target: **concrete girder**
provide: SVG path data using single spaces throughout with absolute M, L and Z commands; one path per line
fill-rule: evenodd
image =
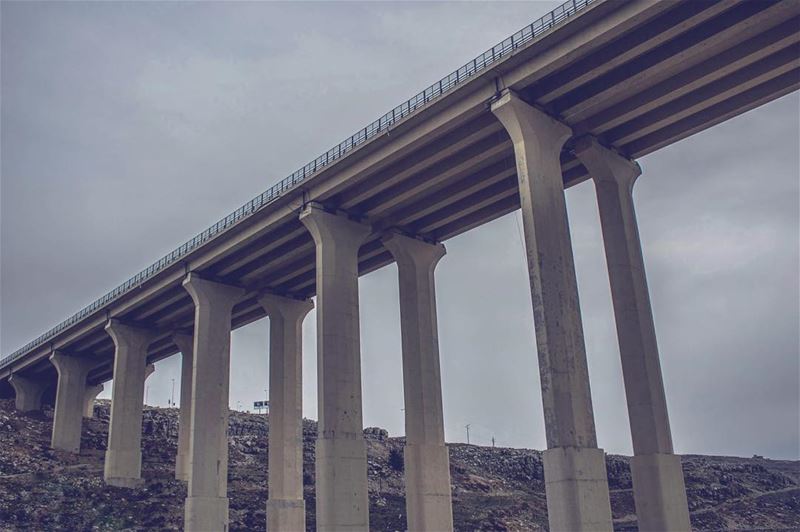
M 576 135 L 590 133 L 597 136 L 624 123 L 628 122 L 683 95 L 754 63 L 800 41 L 800 34 L 796 30 L 800 22 L 800 18 L 796 17 L 777 26 L 768 32 L 762 33 L 736 44 L 732 47 L 697 64 L 678 74 L 660 82 L 645 90 L 634 94 L 619 102 L 609 106 L 572 126 Z
M 638 158 L 670 144 L 732 118 L 768 102 L 795 91 L 800 87 L 800 72 L 796 69 L 772 79 L 735 96 L 705 109 L 703 111 L 682 119 L 622 147 L 622 151 L 633 158 Z
M 624 99 L 626 92 L 644 90 L 655 84 L 678 74 L 683 70 L 700 62 L 730 47 L 732 42 L 753 37 L 763 30 L 764 25 L 775 25 L 797 14 L 798 7 L 791 2 L 772 3 L 762 2 L 740 2 L 734 7 L 700 27 L 686 32 L 665 46 L 643 55 L 621 67 L 586 84 L 576 91 L 552 102 L 553 110 L 570 123 L 580 122 L 604 106 L 612 105 Z
M 722 12 L 736 5 L 736 0 L 691 2 L 678 3 L 670 12 L 671 17 L 662 17 L 643 27 L 638 31 L 632 31 L 616 41 L 614 47 L 602 48 L 559 71 L 557 75 L 549 76 L 535 83 L 531 91 L 527 95 L 542 104 L 547 104 L 600 76 L 649 51 L 653 46 L 665 43 L 686 31 L 707 21 Z

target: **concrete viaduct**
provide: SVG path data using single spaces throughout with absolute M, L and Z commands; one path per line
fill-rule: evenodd
M 649 297 L 631 190 L 641 171 L 636 159 L 797 89 L 800 81 L 800 1 L 657 1 L 570 0 L 347 139 L 102 298 L 0 362 L 0 388 L 23 410 L 40 409 L 42 401 L 55 400 L 52 446 L 74 452 L 80 448 L 81 417 L 103 383 L 113 377 L 111 417 L 104 480 L 115 486 L 134 486 L 141 478 L 140 436 L 144 381 L 149 363 L 182 353 L 181 417 L 176 476 L 189 481 L 184 517 L 187 530 L 227 530 L 227 443 L 230 331 L 268 315 L 271 418 L 267 513 L 269 530 L 302 530 L 305 526 L 301 471 L 301 323 L 317 298 L 319 435 L 316 445 L 316 512 L 318 530 L 368 530 L 367 458 L 362 432 L 358 276 L 396 261 L 399 274 L 406 431 L 406 483 L 408 530 L 452 530 L 448 453 L 444 440 L 433 270 L 445 251 L 442 241 L 518 209 L 522 210 L 546 426 L 545 477 L 550 529 L 567 531 L 612 529 L 603 449 L 598 449 L 564 190 L 591 177 L 595 183 L 613 301 L 634 452 L 631 469 L 636 510 L 641 530 L 688 530 L 690 525 L 680 459 L 674 454 Z

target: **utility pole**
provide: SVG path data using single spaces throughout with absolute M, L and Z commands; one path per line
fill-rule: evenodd
M 492 446 L 494 449 L 495 445 L 495 438 L 493 435 L 492 440 Z
M 466 430 L 467 444 L 471 443 L 470 442 L 469 433 L 469 431 L 471 424 L 466 424 L 468 425 L 465 425 Z
M 174 395 L 175 387 L 175 379 L 173 378 L 171 379 L 172 383 L 172 388 L 171 392 L 170 405 L 173 407 L 175 407 Z

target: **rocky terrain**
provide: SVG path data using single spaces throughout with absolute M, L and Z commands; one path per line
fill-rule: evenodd
M 13 401 L 1 400 L 0 405 L 0 530 L 28 531 L 63 530 L 180 530 L 186 486 L 173 478 L 177 436 L 177 410 L 148 408 L 144 412 L 143 437 L 143 486 L 134 489 L 107 487 L 102 480 L 103 456 L 107 435 L 109 409 L 106 401 L 97 402 L 95 419 L 84 420 L 82 451 L 79 457 L 49 449 L 52 411 L 22 415 L 13 410 Z M 752 458 L 683 456 L 693 528 L 697 530 L 800 530 L 800 463 Z M 457 530 L 546 530 L 546 508 L 540 451 L 452 444 L 450 450 L 454 516 Z M 232 411 L 230 423 L 230 455 L 229 486 L 231 530 L 265 530 L 268 417 Z M 370 519 L 373 530 L 405 530 L 402 451 L 403 438 L 389 438 L 384 429 L 366 429 L 369 463 Z M 607 465 L 616 530 L 636 530 L 628 457 L 608 456 Z M 314 528 L 314 474 L 313 459 L 316 422 L 304 422 L 304 478 L 309 530 Z

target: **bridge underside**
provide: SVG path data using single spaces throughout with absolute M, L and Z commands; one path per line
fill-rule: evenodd
M 379 239 L 382 230 L 392 228 L 441 242 L 520 208 L 514 153 L 509 136 L 489 109 L 487 98 L 477 97 L 494 85 L 501 89 L 508 83 L 521 97 L 571 126 L 576 136 L 592 135 L 630 158 L 638 158 L 793 91 L 800 87 L 800 5 L 796 2 L 740 2 L 720 1 L 656 3 L 609 31 L 599 32 L 575 54 L 562 55 L 524 76 L 514 75 L 528 62 L 541 59 L 580 30 L 589 31 L 624 8 L 623 2 L 601 1 L 571 22 L 521 50 L 483 75 L 399 124 L 395 131 L 370 143 L 325 171 L 332 175 L 350 172 L 354 177 L 334 183 L 335 179 L 320 174 L 318 187 L 313 180 L 290 201 L 276 202 L 274 222 L 262 227 L 246 219 L 230 231 L 249 234 L 195 269 L 202 277 L 248 288 L 252 296 L 234 307 L 232 328 L 238 328 L 265 316 L 256 296 L 263 289 L 306 298 L 315 294 L 315 260 L 313 239 L 297 218 L 298 207 L 308 199 L 368 220 L 375 230 L 359 252 L 359 270 L 363 275 L 394 261 Z M 151 345 L 148 363 L 179 352 L 168 333 L 174 330 L 192 331 L 195 305 L 180 283 L 188 266 L 178 265 L 140 289 L 151 293 L 137 301 L 134 293 L 122 312 L 112 316 L 129 323 L 162 329 L 163 337 Z M 115 345 L 103 328 L 105 316 L 64 340 L 59 348 L 97 360 L 88 378 L 91 384 L 111 379 Z M 0 371 L 0 379 L 13 372 L 56 380 L 55 372 L 42 347 L 40 354 L 23 358 Z M 429 120 L 452 111 L 452 117 L 387 157 L 377 157 L 396 138 L 414 133 L 414 120 Z M 586 170 L 576 159 L 568 143 L 560 158 L 566 187 L 587 180 Z

